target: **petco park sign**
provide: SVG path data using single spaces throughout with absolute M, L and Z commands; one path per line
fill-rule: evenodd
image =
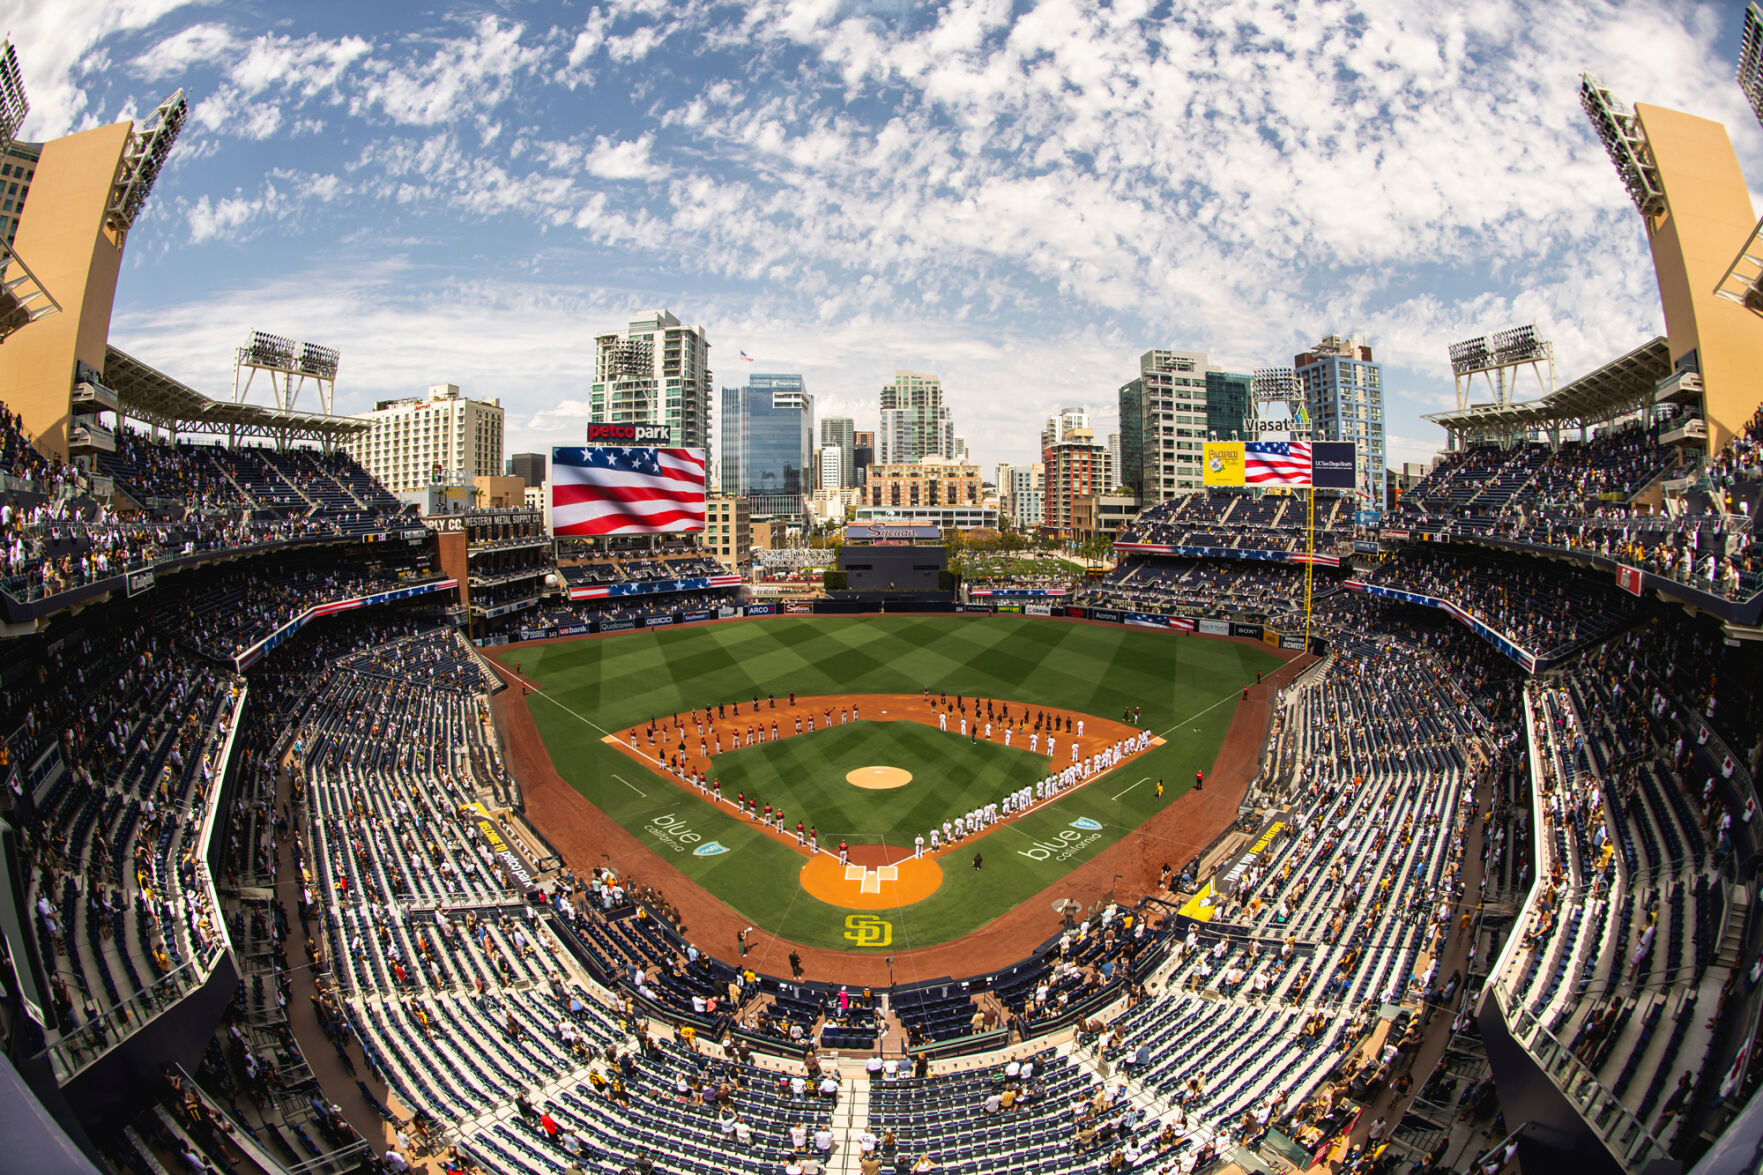
M 671 444 L 671 431 L 667 425 L 644 424 L 588 423 L 585 442 L 590 445 L 629 445 L 666 447 Z

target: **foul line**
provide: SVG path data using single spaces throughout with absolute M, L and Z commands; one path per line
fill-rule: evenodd
M 1117 800 L 1134 789 L 1142 783 L 1149 781 L 1150 777 L 1144 777 L 1117 793 L 1111 798 Z
M 1164 732 L 1160 737 L 1165 737 L 1215 709 L 1234 698 L 1240 700 L 1240 689 L 1230 691 L 1213 704 L 1179 721 Z
M 610 777 L 622 783 L 641 796 L 646 797 L 647 793 L 638 788 L 618 774 L 614 773 Z

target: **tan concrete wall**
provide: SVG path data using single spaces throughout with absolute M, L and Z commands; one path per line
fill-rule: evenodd
M 1636 113 L 1651 148 L 1666 198 L 1667 210 L 1649 223 L 1650 241 L 1673 362 L 1693 348 L 1698 352 L 1705 392 L 1709 453 L 1720 451 L 1763 400 L 1763 320 L 1741 306 L 1714 295 L 1716 287 L 1756 223 L 1747 187 L 1723 124 L 1656 106 L 1637 105 Z
M 25 428 L 35 435 L 40 450 L 58 457 L 66 457 L 69 397 L 76 358 L 102 371 L 122 251 L 123 239 L 103 226 L 111 192 L 132 125 L 125 121 L 45 143 L 13 246 L 60 305 L 62 312 L 18 331 L 0 350 L 0 397 L 21 415 Z

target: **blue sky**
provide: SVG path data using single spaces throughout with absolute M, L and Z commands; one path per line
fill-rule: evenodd
M 1726 122 L 1748 177 L 1763 177 L 1763 135 L 1732 80 L 1742 8 L 1736 3 L 1317 0 L 1085 4 L 953 0 L 937 8 L 876 0 L 476 4 L 184 3 L 177 0 L 4 0 L 0 22 L 16 42 L 34 107 L 25 135 L 40 139 L 147 111 L 174 87 L 188 90 L 193 116 L 128 246 L 111 341 L 213 395 L 228 394 L 232 350 L 255 328 L 340 347 L 339 411 L 447 381 L 508 406 L 508 452 L 580 442 L 594 335 L 656 306 L 708 328 L 718 387 L 757 369 L 804 372 L 821 411 L 873 426 L 879 389 L 897 366 L 941 374 L 961 433 L 982 463 L 1031 460 L 1041 418 L 1066 403 L 1090 407 L 1099 433 L 1115 428 L 1115 391 L 1149 347 L 1203 350 L 1231 370 L 1281 364 L 1324 333 L 1364 333 L 1386 365 L 1391 461 L 1425 458 L 1443 438 L 1420 414 L 1450 405 L 1449 341 L 1533 320 L 1555 341 L 1563 382 L 1663 330 L 1640 223 L 1577 106 L 1577 74 L 1590 68 L 1622 98 L 1673 106 Z

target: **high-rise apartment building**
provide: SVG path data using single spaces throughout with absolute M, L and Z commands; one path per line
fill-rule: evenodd
M 1045 463 L 1036 463 L 1029 466 L 1011 467 L 1008 487 L 1000 487 L 1001 500 L 1008 494 L 1007 511 L 1017 526 L 1023 528 L 1042 526 L 1045 516 L 1044 507 Z
M 1206 372 L 1207 390 L 1207 423 L 1208 439 L 1225 441 L 1257 439 L 1253 430 L 1254 414 L 1252 395 L 1252 377 L 1246 373 L 1236 373 L 1210 368 Z
M 1120 429 L 1118 483 L 1138 492 L 1145 504 L 1166 500 L 1182 492 L 1201 488 L 1203 444 L 1206 439 L 1251 439 L 1252 409 L 1249 394 L 1249 376 L 1211 368 L 1204 353 L 1152 349 L 1140 355 L 1140 376 L 1119 388 Z
M 851 487 L 859 484 L 854 475 L 855 424 L 851 417 L 830 417 L 821 419 L 819 440 L 822 447 L 835 446 L 841 451 L 838 465 L 840 481 L 834 484 L 838 487 Z M 822 485 L 825 485 L 824 465 L 823 461 Z
M 819 450 L 819 464 L 816 488 L 832 490 L 844 488 L 845 452 L 838 444 L 823 444 Z
M 943 390 L 937 376 L 897 369 L 894 382 L 883 387 L 880 399 L 880 427 L 877 434 L 878 446 L 874 459 L 882 465 L 909 465 L 929 456 L 954 457 L 955 439 L 950 411 L 943 403 Z
M 545 485 L 547 469 L 547 456 L 541 453 L 517 453 L 510 459 L 508 470 L 511 475 L 521 477 L 526 487 L 537 487 Z
M 1104 495 L 1114 484 L 1106 447 L 1095 440 L 1092 432 L 1086 428 L 1072 428 L 1062 440 L 1043 450 L 1044 480 L 1042 527 L 1062 534 L 1074 531 L 1077 526 L 1075 499 Z
M 1121 435 L 1118 431 L 1108 434 L 1106 444 L 1112 476 L 1118 481 L 1120 477 L 1122 467 L 1121 458 Z
M 722 389 L 721 492 L 748 497 L 755 515 L 801 515 L 803 494 L 812 493 L 814 456 L 813 401 L 800 374 L 753 373 L 744 387 Z
M 1059 443 L 1074 429 L 1091 429 L 1089 411 L 1080 407 L 1068 407 L 1050 415 L 1043 424 L 1041 431 L 1041 450 Z
M 597 423 L 666 424 L 672 446 L 709 448 L 711 437 L 711 375 L 706 334 L 702 326 L 685 326 L 667 310 L 656 310 L 632 320 L 623 331 L 597 336 L 594 380 L 590 390 L 590 421 Z
M 1343 337 L 1330 334 L 1308 351 L 1294 357 L 1293 366 L 1306 401 L 1312 439 L 1356 442 L 1356 488 L 1367 508 L 1380 509 L 1386 500 L 1386 453 L 1381 366 L 1373 360 L 1372 350 L 1360 336 Z
M 938 455 L 910 463 L 872 465 L 867 471 L 860 501 L 862 505 L 891 508 L 981 506 L 984 501 L 982 482 L 977 466 L 953 461 Z
M 356 415 L 371 427 L 346 439 L 343 447 L 368 472 L 395 493 L 423 489 L 440 472 L 461 474 L 463 484 L 474 484 L 475 478 L 502 475 L 504 411 L 496 397 L 482 402 L 463 397 L 455 384 L 431 385 L 426 397 L 378 402 L 372 411 Z
M 736 571 L 749 560 L 753 543 L 749 502 L 744 498 L 723 494 L 711 494 L 706 499 L 706 523 L 703 539 L 705 549 L 731 571 Z
M 865 470 L 874 463 L 876 458 L 876 432 L 859 430 L 853 433 L 853 448 L 849 483 L 852 488 L 860 488 L 864 483 Z

